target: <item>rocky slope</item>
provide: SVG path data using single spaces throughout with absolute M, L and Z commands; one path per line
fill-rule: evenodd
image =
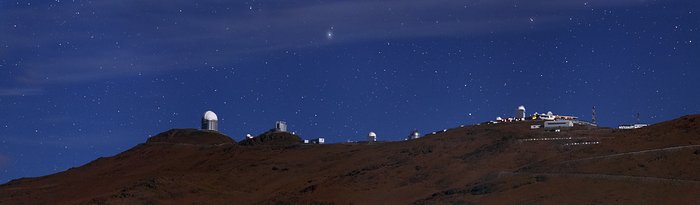
M 455 128 L 416 140 L 386 143 L 309 145 L 294 143 L 252 143 L 242 146 L 218 137 L 203 138 L 194 131 L 172 130 L 153 137 L 146 142 L 113 157 L 101 158 L 80 167 L 44 177 L 19 179 L 0 186 L 0 204 L 696 204 L 700 203 L 700 148 L 700 115 L 694 115 L 636 130 L 619 130 L 582 127 L 557 133 L 529 129 L 530 122 L 520 122 Z

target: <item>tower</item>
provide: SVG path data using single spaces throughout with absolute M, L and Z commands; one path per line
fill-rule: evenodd
M 275 131 L 278 132 L 287 132 L 287 125 L 285 121 L 277 121 L 275 127 Z
M 596 123 L 596 109 L 594 105 L 592 108 L 592 116 L 591 123 L 595 125 Z
M 218 131 L 218 118 L 216 114 L 214 112 L 210 111 L 206 111 L 204 114 L 204 115 L 201 122 L 201 129 L 204 130 Z
M 524 106 L 522 105 L 517 108 L 516 114 L 515 116 L 516 120 L 523 120 L 525 119 L 526 111 Z
M 368 142 L 376 142 L 377 140 L 377 136 L 375 132 L 369 132 L 368 137 Z

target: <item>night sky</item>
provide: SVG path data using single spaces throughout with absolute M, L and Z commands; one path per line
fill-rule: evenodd
M 369 131 L 377 132 L 379 140 L 402 140 L 413 128 L 423 133 L 512 116 L 518 105 L 525 105 L 528 113 L 549 111 L 590 120 L 592 106 L 596 106 L 599 125 L 611 127 L 636 121 L 637 112 L 644 123 L 656 123 L 700 111 L 700 0 L 473 0 L 237 1 L 163 1 L 141 0 L 100 1 L 0 1 L 0 183 L 16 178 L 46 175 L 84 164 L 99 157 L 114 155 L 145 141 L 148 137 L 172 128 L 197 128 L 206 109 L 218 113 L 221 131 L 239 141 L 248 133 L 257 135 L 273 127 L 276 120 L 287 120 L 290 129 L 305 138 L 326 137 L 327 141 L 364 140 Z

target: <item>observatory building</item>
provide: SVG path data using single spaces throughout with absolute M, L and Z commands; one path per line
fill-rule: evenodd
M 210 111 L 206 111 L 204 114 L 203 119 L 202 117 L 201 128 L 203 130 L 207 130 L 218 131 L 218 118 L 216 114 L 214 112 Z
M 623 124 L 618 126 L 618 129 L 637 129 L 648 126 L 648 124 L 642 124 L 639 123 L 635 124 Z
M 287 123 L 284 121 L 277 121 L 275 127 L 275 132 L 287 132 Z
M 368 142 L 376 142 L 377 140 L 377 136 L 375 132 L 369 132 L 368 137 Z
M 325 144 L 325 138 L 321 137 L 319 138 L 308 140 L 304 140 L 304 143 L 307 144 Z
M 574 126 L 574 125 L 573 121 L 569 120 L 558 120 L 554 121 L 545 121 L 544 123 L 544 127 L 546 130 L 550 130 L 562 128 L 570 128 Z
M 408 138 L 410 140 L 416 139 L 420 138 L 420 134 L 417 130 L 413 130 L 415 131 L 412 131 Z
M 524 106 L 522 105 L 518 107 L 516 111 L 515 119 L 518 120 L 524 120 L 526 116 L 526 110 Z

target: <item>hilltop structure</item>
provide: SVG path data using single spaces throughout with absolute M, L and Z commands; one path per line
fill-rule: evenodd
M 275 132 L 287 132 L 287 123 L 284 121 L 277 121 L 275 127 Z
M 203 130 L 218 131 L 218 118 L 216 114 L 212 111 L 206 111 L 203 116 L 201 122 L 201 129 Z
M 526 110 L 524 106 L 522 105 L 518 107 L 516 111 L 516 115 L 515 116 L 516 120 L 521 120 L 519 121 L 525 120 L 526 114 Z
M 265 146 L 274 145 L 285 145 L 283 146 L 291 145 L 300 144 L 304 141 L 298 136 L 288 132 L 276 132 L 273 130 L 269 130 L 255 137 L 249 136 L 237 144 L 245 146 L 250 146 L 267 145 Z
M 636 123 L 632 124 L 622 124 L 618 126 L 618 129 L 637 129 L 648 126 L 650 124 L 640 123 L 640 113 L 636 113 L 635 118 L 636 116 Z
M 368 137 L 368 141 L 369 143 L 374 142 L 378 141 L 377 140 L 377 134 L 374 132 L 369 132 Z
M 645 124 L 638 123 L 634 124 L 623 124 L 618 126 L 618 129 L 637 129 L 648 126 L 648 124 Z
M 417 130 L 413 130 L 409 136 L 408 135 L 408 140 L 412 140 L 420 138 L 420 134 Z
M 498 117 L 493 121 L 486 121 L 479 124 L 491 124 L 512 122 L 521 121 L 544 121 L 544 123 L 536 124 L 529 127 L 532 129 L 539 129 L 543 124 L 545 128 L 550 128 L 573 127 L 575 125 L 598 126 L 593 122 L 589 122 L 581 120 L 576 116 L 558 115 L 550 111 L 544 113 L 540 113 L 536 112 L 531 115 L 527 116 L 525 107 L 523 105 L 516 107 L 516 112 L 514 117 L 510 117 L 506 118 Z M 592 120 L 595 121 L 595 107 L 593 107 L 592 114 Z M 554 122 L 547 122 L 549 121 L 556 121 Z
M 304 140 L 304 144 L 325 144 L 325 138 L 321 137 L 317 138 L 308 140 Z
M 573 121 L 569 120 L 558 120 L 554 121 L 545 121 L 544 124 L 544 128 L 548 130 L 554 130 L 562 128 L 570 128 L 574 126 L 574 125 Z M 532 129 L 532 126 L 531 127 Z
M 554 114 L 550 111 L 546 112 L 548 113 L 539 113 L 535 112 L 532 116 L 529 117 L 533 120 L 576 120 L 579 118 L 575 116 L 556 115 Z

